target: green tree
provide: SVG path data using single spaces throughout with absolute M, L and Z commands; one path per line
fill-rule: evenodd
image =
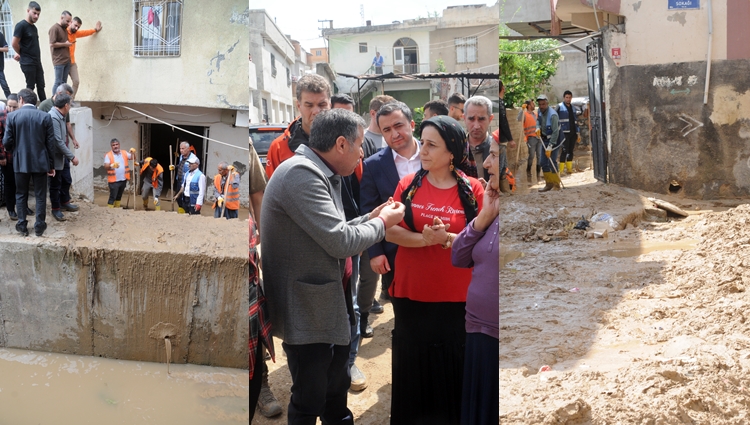
M 558 63 L 563 56 L 558 49 L 552 49 L 560 45 L 555 39 L 514 40 L 499 39 L 499 61 L 500 77 L 506 88 L 504 100 L 507 107 L 520 106 L 527 98 L 532 98 L 549 89 L 549 80 L 555 75 Z M 501 25 L 500 36 L 506 36 L 510 33 L 507 26 Z M 526 54 L 508 53 L 502 52 L 530 52 Z
M 415 127 L 413 131 L 413 136 L 416 138 L 420 138 L 419 129 L 420 131 L 421 123 L 424 118 L 424 108 L 422 107 L 417 107 L 419 108 L 414 108 L 413 113 L 413 119 L 415 123 Z
M 437 65 L 435 72 L 446 72 L 446 69 L 444 61 L 442 58 L 438 58 L 436 61 Z

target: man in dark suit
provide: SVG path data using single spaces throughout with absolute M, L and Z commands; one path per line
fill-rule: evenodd
M 36 202 L 36 219 L 34 227 L 36 236 L 42 236 L 47 226 L 45 222 L 46 214 L 47 176 L 55 176 L 53 157 L 55 146 L 55 136 L 51 117 L 35 107 L 37 98 L 33 91 L 23 88 L 18 94 L 20 107 L 17 111 L 7 117 L 5 133 L 3 143 L 12 152 L 16 183 L 16 205 L 27 205 L 29 184 L 33 179 Z M 28 236 L 26 210 L 19 207 L 16 229 L 23 236 Z
M 399 181 L 407 175 L 418 171 L 421 167 L 419 156 L 419 143 L 412 135 L 415 124 L 412 118 L 412 113 L 408 106 L 401 102 L 394 102 L 383 105 L 379 110 L 376 117 L 379 128 L 388 146 L 375 154 L 363 162 L 363 172 L 360 188 L 360 200 L 362 213 L 368 213 L 388 200 L 394 193 Z M 384 240 L 368 248 L 372 270 L 381 275 L 382 298 L 388 299 L 388 290 L 395 274 L 394 269 L 397 246 Z

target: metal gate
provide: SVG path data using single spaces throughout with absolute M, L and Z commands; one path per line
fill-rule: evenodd
M 590 119 L 591 127 L 590 136 L 592 148 L 594 176 L 598 181 L 607 182 L 607 170 L 608 154 L 606 132 L 606 120 L 603 95 L 602 56 L 602 38 L 595 38 L 588 44 L 586 49 L 587 57 L 587 64 L 588 86 L 590 105 Z

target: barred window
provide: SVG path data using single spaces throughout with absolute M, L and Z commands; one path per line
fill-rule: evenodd
M 292 82 L 291 72 L 289 68 L 286 68 L 287 86 L 291 86 Z
M 469 63 L 477 63 L 477 37 L 464 37 L 462 38 L 455 38 L 456 54 L 456 64 Z
M 4 59 L 12 59 L 15 54 L 12 47 L 12 42 L 14 27 L 10 6 L 8 0 L 5 0 L 0 7 L 0 29 L 5 37 L 9 50 L 4 53 Z
M 134 42 L 134 55 L 138 57 L 173 57 L 180 56 L 182 15 L 183 0 L 133 0 L 135 37 Z
M 359 45 L 359 52 L 362 53 L 367 53 L 368 49 L 367 43 L 365 41 L 364 43 L 360 42 Z
M 275 78 L 277 74 L 275 55 L 273 54 L 270 55 L 271 59 L 271 74 L 273 78 Z

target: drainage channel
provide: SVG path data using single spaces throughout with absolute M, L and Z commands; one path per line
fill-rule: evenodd
M 179 424 L 183 425 L 236 424 L 247 424 L 249 420 L 249 401 L 248 374 L 247 370 L 182 364 L 172 364 L 167 374 L 167 364 L 107 359 L 96 357 L 69 355 L 14 349 L 0 349 L 0 400 L 2 423 L 13 424 L 44 424 L 71 425 L 94 424 Z

